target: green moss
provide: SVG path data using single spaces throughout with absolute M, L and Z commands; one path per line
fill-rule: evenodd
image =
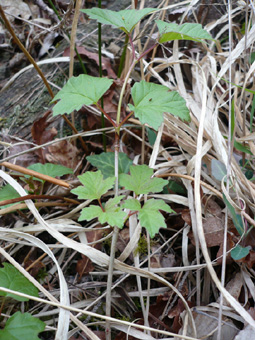
M 146 237 L 145 239 L 144 235 L 141 235 L 139 240 L 138 243 L 137 247 L 134 251 L 134 253 L 135 257 L 138 253 L 142 255 L 147 255 L 148 253 L 148 247 Z

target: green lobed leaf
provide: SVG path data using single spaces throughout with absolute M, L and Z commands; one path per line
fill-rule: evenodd
M 116 226 L 120 228 L 122 228 L 124 224 L 125 219 L 128 215 L 119 207 L 115 205 L 119 204 L 124 195 L 122 195 L 108 200 L 106 203 L 104 207 L 105 212 L 98 206 L 96 206 L 92 205 L 88 207 L 83 209 L 79 219 L 79 221 L 84 220 L 91 220 L 95 218 L 99 218 L 98 219 L 101 224 L 107 223 L 112 226 Z
M 9 184 L 8 184 L 4 186 L 3 186 L 0 191 L 0 201 L 3 201 L 20 197 L 20 196 L 14 188 Z M 1 205 L 0 209 L 2 209 L 12 205 L 13 204 L 10 204 L 2 206 Z
M 83 185 L 71 190 L 72 193 L 77 195 L 79 199 L 100 199 L 103 194 L 104 194 L 113 187 L 115 181 L 115 177 L 110 177 L 106 179 L 103 179 L 103 176 L 100 170 L 96 172 L 92 172 L 88 171 L 82 175 L 78 176 L 78 178 Z
M 140 222 L 141 226 L 145 227 L 148 231 L 150 235 L 151 238 L 153 238 L 160 228 L 166 228 L 166 226 L 165 221 L 163 215 L 158 211 L 161 210 L 171 213 L 175 213 L 174 212 L 163 200 L 159 200 L 151 199 L 146 202 L 141 210 L 138 214 L 138 218 Z
M 123 208 L 129 209 L 135 211 L 139 211 L 141 210 L 141 206 L 140 202 L 136 199 L 130 199 L 126 200 L 123 204 Z
M 83 208 L 79 218 L 78 221 L 82 221 L 85 220 L 89 221 L 95 218 L 98 218 L 101 213 L 102 210 L 100 206 L 90 205 L 89 207 Z
M 236 247 L 231 250 L 231 257 L 235 260 L 239 260 L 245 257 L 249 254 L 251 248 L 250 246 L 244 247 L 242 247 L 242 246 L 238 244 Z
M 227 171 L 226 167 L 223 163 L 218 160 L 213 158 L 211 161 L 211 168 L 212 174 L 214 178 L 220 181 L 227 175 Z
M 150 178 L 153 174 L 153 170 L 146 165 L 134 165 L 130 167 L 130 175 L 124 174 L 119 175 L 119 184 L 124 187 L 128 190 L 134 191 L 136 195 L 143 194 L 154 193 L 162 191 L 164 186 L 167 185 L 167 181 L 160 178 Z
M 234 208 L 229 202 L 226 197 L 224 193 L 223 192 L 223 197 L 224 203 L 225 203 L 227 207 L 230 212 L 233 222 L 240 236 L 242 236 L 244 232 L 243 222 L 241 217 L 240 215 L 236 213 Z
M 113 80 L 106 78 L 94 77 L 87 75 L 82 74 L 77 77 L 73 77 L 69 79 L 65 86 L 59 91 L 52 101 L 53 104 L 56 100 L 60 100 L 53 108 L 53 116 L 66 113 L 68 114 L 76 110 L 80 110 L 83 105 L 87 105 L 96 104 L 103 95 L 110 87 L 113 81 Z
M 139 10 L 133 10 L 135 9 L 127 10 L 122 10 L 117 12 L 105 9 L 95 8 L 90 9 L 84 9 L 80 11 L 86 14 L 92 19 L 94 19 L 103 24 L 107 24 L 122 30 L 126 33 L 130 33 L 134 28 L 137 23 L 145 16 L 155 11 L 155 9 L 151 8 L 146 8 Z
M 203 29 L 201 24 L 191 23 L 187 23 L 180 25 L 179 25 L 175 23 L 167 23 L 163 21 L 159 20 L 155 20 L 158 27 L 160 36 L 159 40 L 160 44 L 168 41 L 179 40 L 188 40 L 195 41 L 199 42 L 205 39 L 212 40 L 213 40 L 212 36 L 204 29 Z
M 183 120 L 189 121 L 190 119 L 189 111 L 186 106 L 185 100 L 180 96 L 178 92 L 174 91 L 170 92 L 170 90 L 165 86 L 152 83 L 149 83 L 145 81 L 140 81 L 142 82 L 138 82 L 132 87 L 131 92 L 134 105 L 129 104 L 129 108 L 133 111 L 136 117 L 138 117 L 142 124 L 146 123 L 152 127 L 157 130 L 163 121 L 163 113 L 165 112 L 170 113 L 181 118 Z
M 26 294 L 38 297 L 38 289 L 22 274 L 12 265 L 8 263 L 3 263 L 4 268 L 0 268 L 0 287 L 2 287 L 6 288 Z M 11 297 L 19 301 L 28 301 L 28 298 L 21 297 L 14 294 L 3 292 L 2 293 L 0 288 L 0 296 L 4 296 Z
M 33 317 L 30 313 L 26 313 L 22 314 L 22 313 L 18 311 L 9 318 L 5 325 L 4 329 L 0 331 L 0 339 L 3 340 L 40 340 L 38 337 L 38 333 L 44 331 L 46 324 L 37 318 Z
M 45 164 L 37 163 L 29 166 L 28 169 L 36 171 L 42 174 L 50 176 L 55 178 L 55 177 L 59 176 L 60 177 L 67 174 L 72 174 L 73 172 L 73 170 L 64 166 L 56 164 L 48 163 Z M 29 175 L 25 175 L 25 177 L 29 178 L 30 177 Z M 43 182 L 43 180 L 39 179 L 37 179 L 38 181 Z
M 110 152 L 104 153 L 104 152 L 98 155 L 87 156 L 86 158 L 91 164 L 99 169 L 102 173 L 104 178 L 106 178 L 111 177 L 115 175 L 115 162 L 114 158 L 115 156 L 114 152 Z M 132 160 L 128 158 L 128 156 L 124 153 L 120 152 L 119 155 L 119 174 L 124 173 L 128 173 L 129 171 L 130 165 L 132 164 Z

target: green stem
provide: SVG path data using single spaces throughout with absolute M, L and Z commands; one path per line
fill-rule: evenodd
M 116 131 L 119 134 L 120 129 L 119 128 L 121 112 L 121 109 L 123 98 L 128 80 L 129 80 L 130 75 L 136 64 L 138 62 L 156 46 L 156 44 L 154 44 L 154 45 L 145 51 L 136 59 L 134 58 L 130 67 L 125 78 L 121 91 L 119 100 L 117 113 L 116 124 L 118 127 Z M 131 44 L 132 50 L 134 49 L 133 44 Z M 130 40 L 131 42 L 131 37 Z M 133 54 L 134 56 L 134 53 Z
M 107 283 L 106 304 L 106 316 L 111 316 L 111 295 L 113 276 L 114 262 L 115 258 L 116 246 L 119 232 L 119 228 L 115 225 L 113 232 L 112 240 L 111 245 L 111 250 L 109 263 L 108 274 Z M 119 193 L 118 190 L 119 186 L 118 179 L 118 163 L 119 149 L 120 141 L 119 136 L 116 131 L 115 134 L 115 195 L 113 196 L 117 197 Z M 106 340 L 111 340 L 111 332 L 110 323 L 108 320 L 106 323 L 106 328 L 105 332 L 106 336 Z
M 99 75 L 101 79 L 102 77 L 102 43 L 101 36 L 102 38 L 101 27 L 101 23 L 98 23 L 98 48 L 99 66 Z M 106 152 L 106 135 L 104 131 L 102 134 L 102 136 L 104 152 Z M 105 114 L 101 113 L 101 122 L 102 128 L 105 128 L 105 120 L 104 115 Z M 104 104 L 103 95 L 101 98 L 101 107 L 104 108 Z M 101 8 L 101 0 L 98 0 L 98 8 Z
M 55 6 L 51 0 L 48 0 L 49 3 L 55 13 L 60 21 L 62 20 L 61 16 L 60 16 L 58 11 Z
M 120 62 L 118 70 L 117 76 L 119 79 L 124 68 L 124 64 L 126 56 L 127 44 L 128 46 L 129 37 L 127 33 L 126 35 L 124 45 L 122 53 L 120 60 Z
M 120 123 L 121 109 L 123 98 L 125 91 L 127 83 L 129 79 L 131 73 L 134 67 L 137 62 L 138 61 L 134 60 L 133 61 L 130 67 L 126 76 L 121 90 L 118 106 L 116 122 L 117 126 L 119 126 Z M 119 133 L 119 128 L 118 128 L 117 133 Z

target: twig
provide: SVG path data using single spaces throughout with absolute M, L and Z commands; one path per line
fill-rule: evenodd
M 21 166 L 16 165 L 8 162 L 2 162 L 0 165 L 2 165 L 10 169 L 27 175 L 36 177 L 37 178 L 50 182 L 56 185 L 62 186 L 68 188 L 70 187 L 69 183 L 66 182 L 62 180 L 57 179 L 47 175 L 42 174 L 33 170 L 28 169 Z
M 78 201 L 71 199 L 59 196 L 53 195 L 44 195 L 28 194 L 30 195 L 23 196 L 16 198 L 11 199 L 2 201 L 0 201 L 0 206 L 2 206 L 15 203 L 22 202 L 29 199 L 42 199 L 55 200 L 59 199 L 64 200 L 70 203 L 76 204 L 80 204 Z

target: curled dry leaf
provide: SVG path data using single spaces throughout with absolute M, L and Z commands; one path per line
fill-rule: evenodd
M 55 164 L 59 164 L 67 167 L 73 169 L 78 165 L 79 161 L 79 151 L 76 146 L 75 146 L 68 141 L 64 140 L 60 141 L 59 141 L 52 145 L 48 147 L 48 152 L 45 157 L 48 162 Z

